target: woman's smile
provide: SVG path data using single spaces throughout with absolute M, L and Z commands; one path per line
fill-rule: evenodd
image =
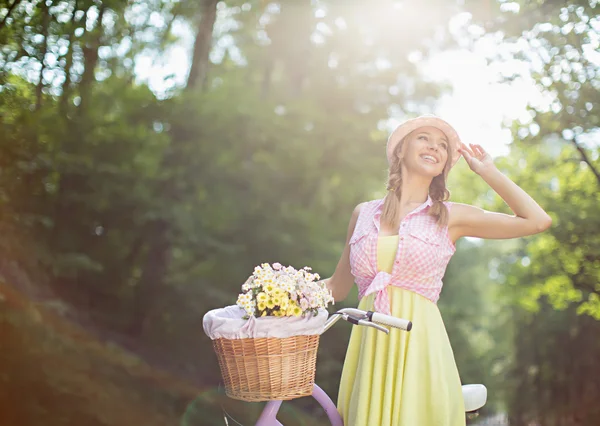
M 435 157 L 429 154 L 422 154 L 420 157 L 425 161 L 430 163 L 435 164 L 439 163 L 439 160 Z

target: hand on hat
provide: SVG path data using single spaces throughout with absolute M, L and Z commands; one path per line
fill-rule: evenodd
M 480 145 L 473 144 L 469 144 L 470 148 L 462 142 L 458 150 L 464 157 L 471 170 L 478 174 L 480 174 L 486 171 L 495 167 L 493 160 L 490 154 L 485 151 Z

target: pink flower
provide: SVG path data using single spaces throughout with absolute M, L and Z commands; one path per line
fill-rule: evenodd
M 282 267 L 283 266 L 279 263 L 277 262 L 272 265 L 274 270 L 280 270 Z

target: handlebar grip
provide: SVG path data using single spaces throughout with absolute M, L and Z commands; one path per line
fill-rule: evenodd
M 367 315 L 371 321 L 377 323 L 404 330 L 409 332 L 412 328 L 412 322 L 408 320 L 387 315 L 375 312 L 368 311 Z

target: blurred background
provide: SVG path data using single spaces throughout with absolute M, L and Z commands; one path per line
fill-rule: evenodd
M 450 0 L 292 0 L 277 2 L 253 0 L 0 0 L 0 423 L 4 425 L 222 425 L 224 408 L 234 419 L 229 424 L 251 424 L 262 404 L 235 403 L 223 397 L 216 357 L 201 325 L 206 311 L 235 303 L 240 287 L 257 263 L 278 261 L 298 268 L 308 265 L 324 277 L 331 276 L 341 253 L 352 208 L 359 202 L 383 196 L 386 179 L 385 141 L 390 130 L 402 120 L 424 113 L 437 113 L 455 125 L 465 142 L 482 144 L 495 158 L 499 167 L 534 197 L 553 216 L 553 227 L 541 235 L 509 241 L 461 240 L 447 271 L 440 304 L 464 383 L 485 383 L 490 395 L 477 424 L 527 426 L 600 425 L 600 111 L 600 8 L 597 0 L 560 1 Z M 351 325 L 343 323 L 321 340 L 316 381 L 335 399 Z M 508 213 L 507 206 L 461 160 L 449 178 L 452 200 Z M 304 398 L 285 405 L 281 418 L 289 425 L 322 425 L 326 418 L 312 399 Z M 356 292 L 336 307 L 357 305 Z

